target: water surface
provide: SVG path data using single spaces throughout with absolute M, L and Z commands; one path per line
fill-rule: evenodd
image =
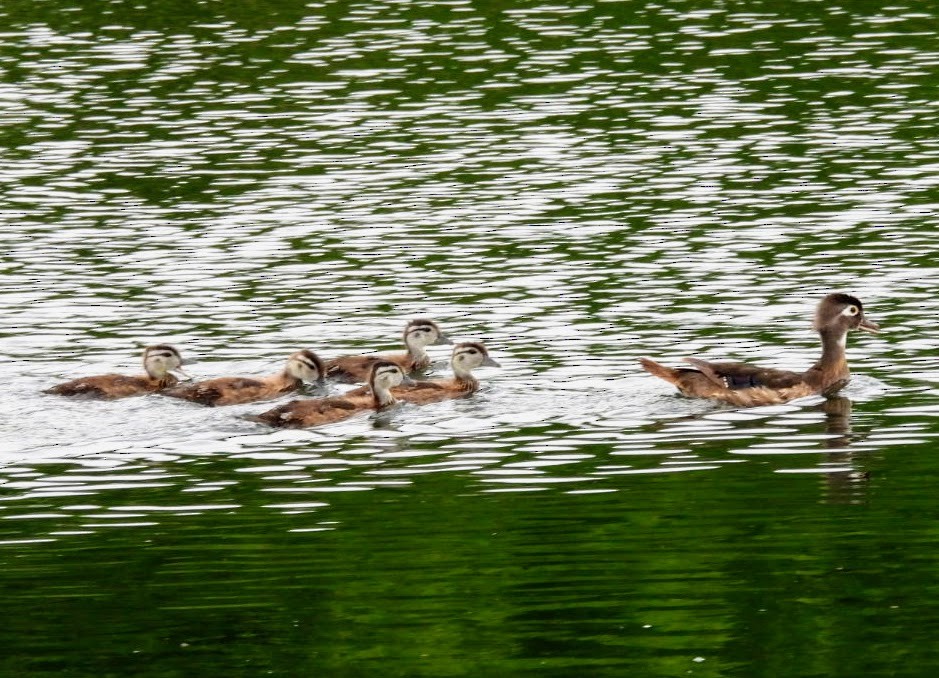
M 923 676 L 933 671 L 937 536 L 932 505 L 937 396 L 936 140 L 934 16 L 915 3 L 718 3 L 350 3 L 144 4 L 21 2 L 0 9 L 0 216 L 4 245 L 0 256 L 0 583 L 6 615 L 0 671 L 10 675 L 476 675 Z M 503 368 L 479 370 L 484 387 L 474 398 L 352 419 L 319 429 L 273 432 L 241 418 L 265 405 L 210 409 L 155 396 L 103 403 L 52 398 L 41 389 L 86 374 L 138 371 L 141 347 L 157 341 L 180 346 L 197 377 L 272 373 L 299 347 L 327 356 L 395 348 L 407 319 L 434 317 L 454 339 L 484 341 Z M 849 338 L 853 380 L 839 398 L 744 410 L 686 399 L 638 368 L 638 356 L 731 358 L 802 370 L 819 355 L 809 321 L 816 301 L 833 289 L 857 294 L 884 332 Z M 433 375 L 446 374 L 447 348 L 434 349 Z

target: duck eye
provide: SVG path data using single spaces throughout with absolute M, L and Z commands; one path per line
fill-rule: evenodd
M 848 314 L 854 316 L 858 314 L 860 309 L 856 306 L 852 305 L 850 306 L 849 306 L 847 310 Z

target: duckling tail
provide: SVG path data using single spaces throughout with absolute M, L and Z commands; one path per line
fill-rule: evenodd
M 271 426 L 275 426 L 276 422 L 271 420 L 273 419 L 269 416 L 264 416 L 269 414 L 267 413 L 260 414 L 248 414 L 242 415 L 238 418 L 255 423 Z

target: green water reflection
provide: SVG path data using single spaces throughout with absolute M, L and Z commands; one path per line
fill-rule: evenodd
M 85 544 L 65 541 L 53 549 L 31 548 L 4 563 L 5 596 L 7 653 L 1 665 L 10 676 L 49 673 L 171 675 L 190 672 L 285 675 L 378 673 L 396 675 L 519 674 L 673 675 L 690 671 L 697 675 L 856 675 L 867 672 L 912 675 L 931 664 L 934 602 L 928 594 L 935 559 L 908 549 L 919 540 L 934 540 L 930 519 L 904 515 L 879 500 L 896 490 L 889 481 L 871 483 L 860 502 L 831 504 L 816 477 L 775 484 L 755 482 L 751 468 L 738 466 L 715 483 L 680 474 L 623 483 L 620 492 L 577 496 L 495 494 L 467 496 L 461 479 L 435 475 L 407 493 L 348 493 L 333 505 L 345 519 L 331 531 L 286 533 L 286 521 L 254 509 L 207 516 L 161 517 L 155 529 L 104 531 Z M 929 489 L 905 486 L 902 493 Z

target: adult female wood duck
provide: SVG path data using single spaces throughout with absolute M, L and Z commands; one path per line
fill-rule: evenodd
M 745 407 L 779 403 L 814 394 L 832 395 L 849 383 L 850 372 L 845 357 L 846 338 L 849 331 L 858 330 L 875 333 L 879 331 L 879 325 L 865 318 L 862 303 L 855 296 L 839 293 L 826 295 L 817 306 L 813 327 L 820 334 L 822 345 L 822 356 L 812 367 L 803 373 L 758 367 L 738 362 L 712 362 L 691 358 L 685 358 L 694 368 L 669 368 L 644 357 L 639 361 L 648 372 L 673 384 L 686 396 L 717 399 L 731 404 Z
M 57 385 L 43 391 L 44 393 L 68 396 L 76 396 L 94 399 L 115 399 L 157 392 L 177 384 L 179 379 L 170 372 L 176 372 L 188 378 L 181 368 L 183 362 L 179 352 L 174 347 L 160 344 L 147 347 L 143 353 L 144 375 L 132 376 L 116 374 L 109 374 L 84 377 Z
M 379 360 L 373 363 L 367 389 L 357 389 L 357 393 L 334 397 L 292 401 L 247 419 L 272 426 L 295 428 L 313 426 L 337 422 L 369 409 L 383 411 L 393 406 L 398 402 L 391 391 L 392 387 L 411 382 L 400 366 L 392 362 Z
M 220 406 L 238 404 L 274 398 L 298 390 L 304 382 L 314 383 L 322 381 L 325 374 L 324 362 L 312 351 L 303 350 L 291 355 L 280 373 L 266 377 L 222 377 L 173 388 L 163 391 L 163 395 L 187 400 L 209 406 Z
M 357 383 L 367 380 L 372 366 L 376 361 L 383 360 L 397 364 L 404 370 L 405 374 L 428 367 L 432 361 L 425 350 L 425 346 L 452 344 L 451 340 L 443 333 L 434 321 L 426 319 L 417 319 L 409 321 L 403 332 L 403 341 L 407 349 L 407 353 L 378 355 L 344 356 L 326 361 L 327 377 L 346 383 Z
M 392 389 L 393 395 L 399 400 L 416 404 L 424 404 L 469 396 L 479 389 L 479 382 L 472 373 L 473 369 L 483 366 L 500 367 L 499 363 L 490 357 L 487 350 L 482 344 L 474 342 L 466 342 L 455 345 L 451 359 L 454 376 L 448 379 L 418 381 Z M 357 389 L 345 395 L 361 395 L 363 389 Z

